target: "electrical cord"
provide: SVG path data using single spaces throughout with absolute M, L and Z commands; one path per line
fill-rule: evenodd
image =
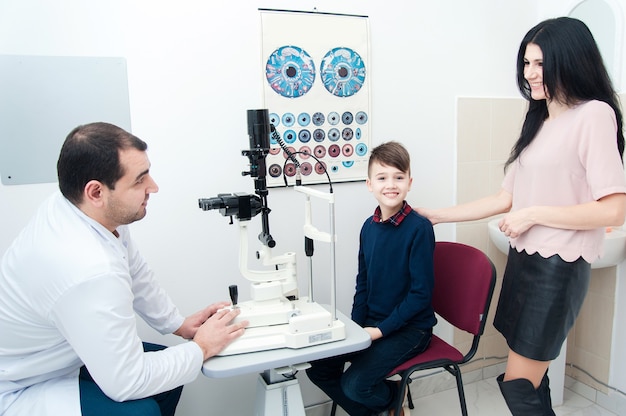
M 599 384 L 615 392 L 620 394 L 625 397 L 626 397 L 626 393 L 615 387 L 609 385 L 599 380 L 588 372 L 588 371 L 572 363 L 566 363 L 566 366 L 577 369 L 589 377 L 594 381 Z
M 324 172 L 327 178 L 327 181 L 330 188 L 330 193 L 333 193 L 333 189 L 332 182 L 329 175 L 325 165 L 322 161 L 315 156 L 309 153 L 300 151 L 290 152 L 291 156 L 295 159 L 295 154 L 301 154 L 309 156 L 316 160 L 324 169 Z M 287 182 L 287 178 L 285 172 L 285 168 L 287 163 L 289 159 L 286 159 L 283 165 L 283 177 L 285 186 L 289 186 Z M 299 169 L 298 165 L 295 166 Z
M 278 132 L 273 124 L 270 124 L 270 129 L 272 138 L 278 143 L 281 148 L 286 153 L 288 157 L 286 160 L 291 160 L 295 164 L 296 168 L 300 168 L 300 163 L 295 157 L 292 151 L 286 145 Z M 283 171 L 284 173 L 284 168 Z
M 322 161 L 312 154 L 306 152 L 298 151 L 291 151 L 285 143 L 278 132 L 273 124 L 270 124 L 270 129 L 272 138 L 277 142 L 282 150 L 288 155 L 283 164 L 283 178 L 285 186 L 289 186 L 287 180 L 285 172 L 285 168 L 288 161 L 292 161 L 296 167 L 299 174 L 300 164 L 295 155 L 300 154 L 306 155 L 315 159 L 324 170 L 330 190 L 329 192 L 333 194 L 333 189 L 332 182 L 329 175 L 325 165 Z

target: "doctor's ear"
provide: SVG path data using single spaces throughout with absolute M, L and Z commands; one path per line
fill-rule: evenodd
M 83 193 L 83 203 L 90 204 L 96 206 L 101 206 L 103 202 L 103 197 L 105 185 L 99 181 L 95 180 L 91 180 L 85 185 Z

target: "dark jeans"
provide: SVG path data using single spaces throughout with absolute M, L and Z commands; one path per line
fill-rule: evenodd
M 112 415 L 121 416 L 174 416 L 175 410 L 182 392 L 183 386 L 178 387 L 172 390 L 142 399 L 122 402 L 117 402 L 106 396 L 92 378 L 84 365 L 80 371 L 79 379 L 80 401 L 82 416 L 108 416 Z M 144 347 L 144 351 L 156 351 L 165 349 L 165 346 L 147 343 L 143 343 Z
M 424 351 L 428 346 L 430 342 L 432 331 L 406 327 L 387 336 L 374 341 L 368 349 L 354 353 L 325 359 L 312 362 L 307 374 L 310 380 L 322 390 L 351 416 L 366 416 L 389 409 L 396 398 L 400 394 L 397 383 L 386 380 L 387 375 L 398 365 L 410 358 Z M 349 367 L 344 370 L 345 366 L 349 362 Z

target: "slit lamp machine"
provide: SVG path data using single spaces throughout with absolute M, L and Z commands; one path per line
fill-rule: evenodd
M 281 348 L 302 348 L 345 339 L 345 324 L 336 318 L 336 277 L 334 199 L 332 184 L 328 193 L 302 186 L 299 171 L 299 164 L 294 153 L 286 147 L 269 121 L 268 109 L 247 110 L 248 130 L 250 149 L 241 151 L 250 161 L 250 170 L 241 174 L 254 178 L 255 194 L 236 193 L 232 194 L 219 194 L 215 197 L 199 199 L 199 207 L 204 211 L 216 209 L 233 224 L 233 217 L 237 220 L 239 227 L 239 271 L 250 283 L 251 300 L 238 302 L 238 285 L 228 286 L 233 308 L 242 310 L 236 321 L 248 320 L 249 324 L 244 334 L 226 347 L 219 355 L 230 355 Z M 274 256 L 271 249 L 277 244 L 270 233 L 269 224 L 268 190 L 266 184 L 266 156 L 269 152 L 270 134 L 280 145 L 297 168 L 295 191 L 305 196 L 305 223 L 303 227 L 306 255 L 309 259 L 309 297 L 300 297 L 297 285 L 296 253 L 290 252 Z M 331 308 L 324 307 L 313 300 L 313 275 L 312 258 L 314 241 L 330 243 Z M 248 223 L 260 213 L 262 230 L 258 237 L 262 245 L 256 256 L 267 269 L 261 270 L 251 270 L 248 266 Z M 326 201 L 329 207 L 330 229 L 329 233 L 320 231 L 312 224 L 311 197 Z

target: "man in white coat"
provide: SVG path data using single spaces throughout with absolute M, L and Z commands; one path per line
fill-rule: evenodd
M 146 143 L 121 128 L 105 123 L 93 123 L 75 128 L 68 136 L 61 150 L 57 166 L 60 190 L 44 202 L 35 216 L 4 254 L 0 263 L 0 414 L 7 416 L 173 415 L 184 384 L 196 379 L 204 361 L 220 352 L 230 342 L 243 334 L 246 322 L 231 324 L 239 311 L 224 309 L 228 302 L 215 303 L 188 317 L 183 317 L 156 280 L 131 239 L 127 225 L 144 217 L 149 195 L 159 190 L 151 175 Z M 162 334 L 173 333 L 191 341 L 167 348 L 142 343 L 137 333 L 135 313 Z

